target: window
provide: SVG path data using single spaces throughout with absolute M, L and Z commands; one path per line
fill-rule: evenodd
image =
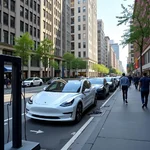
M 86 48 L 86 42 L 83 42 L 83 48 Z
M 78 31 L 82 30 L 81 29 L 81 25 L 78 25 Z
M 8 7 L 9 3 L 8 5 L 8 0 L 3 0 L 3 5 L 5 8 L 9 8 Z
M 45 21 L 43 21 L 43 27 L 45 30 Z
M 83 12 L 86 12 L 86 8 L 87 7 L 83 6 Z
M 33 19 L 33 15 L 31 11 L 30 13 L 30 19 L 31 23 Z
M 28 11 L 29 10 L 25 9 L 25 18 L 28 19 Z
M 34 22 L 36 25 L 36 15 L 34 13 Z
M 8 25 L 8 14 L 7 13 L 3 13 L 3 21 L 4 25 Z
M 25 0 L 25 4 L 28 5 L 28 0 Z
M 83 55 L 83 57 L 86 57 L 86 52 L 84 50 Z
M 30 6 L 32 9 L 33 5 L 33 0 L 30 0 Z
M 24 17 L 24 9 L 21 5 L 20 8 L 20 16 Z
M 0 30 L 0 43 L 1 41 L 1 28 Z
M 45 18 L 45 9 L 43 9 L 43 14 Z
M 30 24 L 30 34 L 32 37 L 32 26 Z
M 13 45 L 15 44 L 15 39 L 14 41 L 15 37 L 15 34 L 14 33 L 10 33 L 10 44 Z
M 86 24 L 83 24 L 83 30 L 86 30 Z
M 36 12 L 36 2 L 34 0 L 34 9 Z
M 11 16 L 10 19 L 10 26 L 13 28 L 15 28 L 15 17 Z
M 78 52 L 78 57 L 81 57 L 81 52 Z
M 37 20 L 38 25 L 40 26 L 40 17 L 38 17 Z
M 23 32 L 24 32 L 24 22 L 22 21 L 20 21 L 20 31 Z
M 28 24 L 26 22 L 25 27 L 25 32 L 28 32 Z
M 36 28 L 34 26 L 34 37 L 36 37 Z
M 81 34 L 78 34 L 78 39 L 81 39 Z
M 34 50 L 36 50 L 36 41 L 34 41 Z
M 0 11 L 0 24 L 1 22 L 1 9 Z
M 78 17 L 78 22 L 82 21 L 81 20 L 81 17 L 79 15 Z
M 15 1 L 13 0 L 11 0 L 11 11 L 15 12 Z
M 79 6 L 78 9 L 78 13 L 82 12 L 81 11 Z
M 81 48 L 81 43 L 78 43 L 78 48 Z
M 81 2 L 81 0 L 78 0 L 78 4 L 82 3 Z
M 38 13 L 40 13 L 40 5 L 38 3 Z
M 37 35 L 39 39 L 40 37 L 40 30 L 38 28 L 37 32 L 38 30 L 37 34 L 39 35 Z
M 2 31 L 4 32 L 4 43 L 8 43 L 8 31 L 4 31 L 6 30 Z
M 86 17 L 87 16 L 83 15 L 83 21 L 86 21 Z

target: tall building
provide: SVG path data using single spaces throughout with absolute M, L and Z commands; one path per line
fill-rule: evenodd
M 47 38 L 53 41 L 55 49 L 55 61 L 57 61 L 59 65 L 59 69 L 56 70 L 50 67 L 47 68 L 48 76 L 61 76 L 62 74 L 61 61 L 62 63 L 62 57 L 65 52 L 70 50 L 70 31 L 71 33 L 70 26 L 70 1 L 66 0 L 29 0 L 21 0 L 17 1 L 13 0 L 9 1 L 10 0 L 1 0 L 0 3 L 0 54 L 5 54 L 12 55 L 13 53 L 14 37 L 19 37 L 25 32 L 30 32 L 31 37 L 34 41 L 34 49 L 36 49 L 39 43 L 46 38 Z M 42 64 L 39 60 L 33 59 L 32 55 L 31 55 L 27 66 L 24 66 L 25 74 L 26 77 L 34 76 L 38 76 L 43 77 L 43 68 Z M 9 63 L 5 65 L 10 65 Z
M 0 16 L 1 14 L 0 23 L 0 54 L 13 55 L 13 51 L 14 39 L 15 37 L 19 37 L 25 32 L 29 32 L 31 36 L 34 41 L 34 49 L 36 48 L 40 41 L 40 1 L 38 0 L 31 1 L 25 0 L 27 1 L 22 0 L 18 1 L 12 0 L 11 1 L 5 0 L 1 0 L 0 7 Z M 27 66 L 24 67 L 26 77 L 27 76 L 29 76 L 35 74 L 39 75 L 40 68 L 39 65 L 39 61 L 34 59 L 33 60 L 31 55 L 30 60 L 30 61 Z M 5 65 L 9 65 L 11 64 L 7 64 Z
M 116 57 L 119 61 L 119 47 L 118 43 L 111 43 L 111 45 L 113 49 L 116 54 Z
M 107 50 L 105 44 L 106 44 L 105 41 L 104 26 L 104 24 L 102 20 L 100 19 L 101 20 L 97 20 L 97 34 L 98 44 L 97 42 L 98 46 L 98 64 L 102 64 L 106 66 L 107 66 L 107 58 L 105 57 L 107 57 L 106 53 L 107 55 Z
M 110 41 L 109 43 L 110 39 L 108 36 L 105 36 L 105 48 L 106 54 L 105 52 L 106 58 L 106 67 L 110 67 L 109 64 L 109 57 L 110 45 Z
M 98 58 L 97 57 L 97 1 L 95 0 L 71 0 L 71 51 L 75 56 L 76 57 L 80 57 L 87 61 L 87 69 L 85 70 L 83 75 L 90 76 L 94 76 L 95 74 L 95 73 L 92 69 L 92 65 L 96 63 L 97 63 Z

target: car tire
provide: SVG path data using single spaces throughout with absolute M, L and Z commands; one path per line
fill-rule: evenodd
M 104 100 L 106 97 L 106 92 L 105 90 L 103 97 Z
M 30 86 L 33 87 L 33 83 L 31 83 Z
M 42 82 L 40 82 L 39 86 L 43 85 L 42 84 Z
M 80 103 L 82 102 L 78 103 L 76 110 L 75 121 L 75 123 L 81 122 L 80 121 L 82 118 L 82 114 L 83 108 L 82 107 L 82 103 Z

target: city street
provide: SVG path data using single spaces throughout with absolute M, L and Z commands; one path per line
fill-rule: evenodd
M 41 146 L 42 149 L 51 150 L 60 150 L 73 136 L 88 120 L 90 118 L 90 114 L 93 113 L 99 113 L 99 109 L 101 105 L 105 102 L 108 97 L 104 100 L 98 100 L 97 107 L 94 108 L 92 107 L 85 112 L 82 120 L 78 124 L 74 124 L 70 122 L 50 122 L 33 120 L 25 117 L 24 115 L 24 101 L 22 101 L 22 134 L 23 139 L 27 138 L 28 141 L 32 141 L 39 142 Z M 12 105 L 10 106 L 8 106 L 9 102 L 11 90 L 10 89 L 6 89 L 5 92 L 5 104 L 4 108 L 5 110 L 4 115 L 5 121 L 4 119 L 5 133 L 4 131 L 5 137 L 5 143 L 7 143 L 7 141 L 11 141 L 12 127 Z M 31 87 L 25 88 L 26 93 L 25 94 L 26 98 L 25 101 L 27 101 L 30 96 L 35 93 L 37 93 L 42 90 L 47 85 L 41 85 L 43 86 Z M 25 118 L 27 119 L 25 121 L 24 117 Z M 109 95 L 110 96 L 112 93 Z M 7 107 L 9 108 L 8 110 Z M 9 128 L 8 126 L 9 124 Z

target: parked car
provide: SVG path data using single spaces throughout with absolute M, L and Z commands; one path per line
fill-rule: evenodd
M 115 81 L 113 77 L 105 77 L 106 80 L 109 85 L 109 89 L 112 93 L 116 88 L 116 84 Z
M 46 82 L 47 84 L 51 84 L 54 80 L 61 80 L 63 78 L 59 77 L 55 77 L 51 79 Z
M 82 119 L 82 115 L 85 110 L 92 105 L 96 106 L 97 102 L 95 88 L 92 88 L 90 83 L 88 80 L 84 79 L 82 80 L 69 80 L 68 82 L 60 80 L 55 81 L 52 83 L 41 92 L 32 96 L 28 101 L 26 107 L 26 111 L 27 111 L 26 115 L 31 118 L 34 119 L 50 121 L 73 121 L 78 122 Z
M 43 80 L 41 78 L 37 77 L 31 77 L 26 79 L 22 82 L 22 86 L 26 86 L 28 87 L 31 86 L 29 87 L 33 86 L 37 86 L 37 85 L 41 86 L 43 84 Z
M 116 88 L 119 86 L 119 79 L 118 81 L 117 77 L 111 77 L 113 78 L 115 82 Z
M 98 99 L 99 97 L 106 98 L 107 95 L 109 95 L 109 85 L 106 80 L 105 78 L 101 78 L 97 77 L 99 78 L 89 78 L 88 80 L 91 82 L 92 86 L 96 88 L 96 92 Z

